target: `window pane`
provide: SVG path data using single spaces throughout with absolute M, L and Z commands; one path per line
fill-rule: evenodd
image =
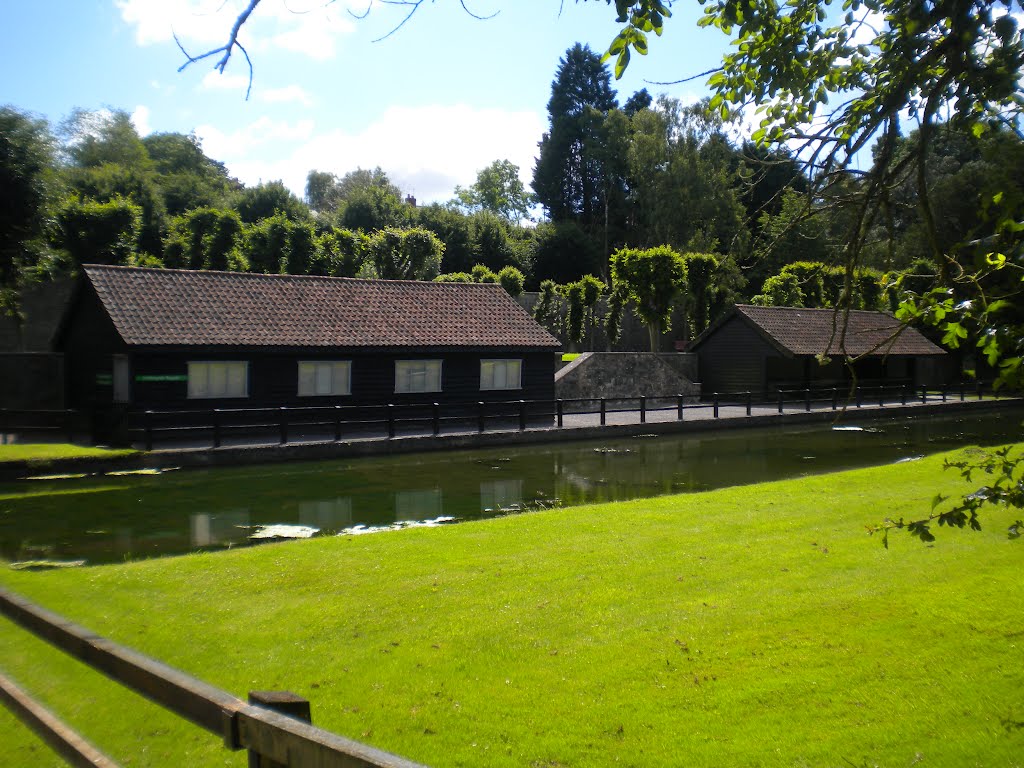
M 225 395 L 229 397 L 243 397 L 247 396 L 247 363 L 225 363 L 226 373 L 226 378 Z
M 327 395 L 332 394 L 332 367 L 328 364 L 320 363 L 316 365 L 315 388 L 316 395 Z
M 396 361 L 396 392 L 400 393 L 425 392 L 436 392 L 441 391 L 441 360 L 427 360 L 425 361 Z
M 480 386 L 482 390 L 508 390 L 521 389 L 521 359 L 510 359 L 506 360 L 481 360 L 481 382 Z
M 351 392 L 350 369 L 350 363 L 346 362 L 337 362 L 333 364 L 333 394 L 342 395 L 347 395 Z
M 307 396 L 312 395 L 314 390 L 315 368 L 314 363 L 300 362 L 298 369 L 298 392 L 299 396 Z
M 211 397 L 222 397 L 226 395 L 227 391 L 227 375 L 226 366 L 222 364 L 212 363 L 209 366 L 209 392 Z

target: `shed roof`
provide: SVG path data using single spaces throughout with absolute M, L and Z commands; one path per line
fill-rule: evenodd
M 556 347 L 560 344 L 498 285 L 374 280 L 86 265 L 83 272 L 124 341 L 130 346 L 178 346 L 421 347 Z
M 843 332 L 844 314 L 833 309 L 817 309 L 744 305 L 736 305 L 733 313 L 711 327 L 694 342 L 693 349 L 708 341 L 725 320 L 735 317 L 751 326 L 769 342 L 785 354 L 792 355 L 845 354 L 850 356 L 873 355 L 904 355 L 908 356 L 941 355 L 946 353 L 915 329 L 906 326 L 890 314 L 876 311 L 850 310 Z

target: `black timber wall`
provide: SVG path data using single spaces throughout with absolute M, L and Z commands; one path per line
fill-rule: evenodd
M 56 343 L 57 349 L 64 352 L 67 400 L 68 408 L 86 408 L 111 405 L 113 400 L 113 354 L 127 354 L 127 348 L 101 304 L 93 288 L 83 280 L 76 291 Z
M 386 349 L 367 350 L 280 348 L 225 348 L 197 347 L 168 349 L 150 348 L 133 349 L 129 354 L 132 378 L 131 407 L 136 410 L 238 408 L 429 403 L 554 399 L 555 353 L 549 349 L 402 350 Z M 249 363 L 249 396 L 245 398 L 215 399 L 188 399 L 186 379 L 189 361 L 245 361 Z M 297 393 L 298 361 L 351 360 L 351 396 L 299 397 Z M 395 394 L 395 360 L 442 359 L 442 392 Z M 522 359 L 522 390 L 480 391 L 480 360 L 492 358 Z
M 744 322 L 734 316 L 723 323 L 713 335 L 709 336 L 697 350 L 699 361 L 699 371 L 703 397 L 715 392 L 729 393 L 751 391 L 756 393 L 763 392 L 766 386 L 766 360 L 770 357 L 781 357 L 777 351 Z

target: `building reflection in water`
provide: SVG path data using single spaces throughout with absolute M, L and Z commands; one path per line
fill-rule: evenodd
M 523 479 L 502 479 L 500 480 L 489 480 L 481 482 L 479 486 L 480 498 L 480 511 L 484 512 L 521 507 L 523 502 Z
M 427 489 L 412 491 L 400 491 L 395 493 L 395 521 L 408 521 L 433 520 L 443 515 L 442 489 Z
M 190 521 L 191 529 L 191 542 L 193 546 L 206 547 L 229 544 L 244 541 L 248 535 L 248 529 L 250 522 L 250 510 L 245 508 L 220 512 L 213 514 L 203 513 L 191 515 Z
M 299 521 L 301 525 L 319 529 L 321 531 L 338 531 L 350 527 L 353 523 L 353 505 L 351 497 L 342 497 L 340 498 L 299 502 Z

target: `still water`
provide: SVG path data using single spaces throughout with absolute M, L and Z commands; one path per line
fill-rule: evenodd
M 1023 410 L 1004 410 L 997 413 L 864 422 L 849 414 L 836 430 L 830 424 L 737 430 L 687 435 L 651 437 L 339 461 L 67 479 L 43 479 L 0 484 L 0 557 L 9 560 L 82 560 L 101 563 L 245 545 L 260 526 L 282 524 L 315 528 L 323 534 L 449 518 L 476 519 L 523 509 L 629 499 L 703 490 L 899 461 L 968 444 L 990 445 L 1022 440 Z

